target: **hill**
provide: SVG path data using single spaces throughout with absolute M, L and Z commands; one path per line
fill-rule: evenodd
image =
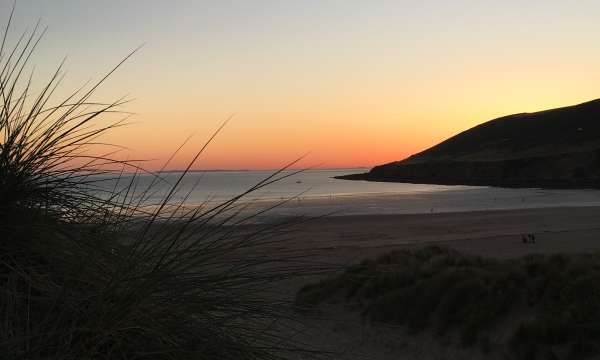
M 481 124 L 456 135 L 422 152 L 403 160 L 374 167 L 368 173 L 347 175 L 339 177 L 344 179 L 419 183 L 481 185 L 512 187 L 583 188 L 600 188 L 600 99 L 581 104 L 533 113 L 521 113 L 498 118 Z

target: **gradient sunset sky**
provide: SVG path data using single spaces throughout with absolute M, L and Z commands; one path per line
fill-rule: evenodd
M 295 1 L 101 0 L 18 0 L 13 37 L 40 18 L 49 30 L 34 59 L 40 83 L 66 54 L 68 74 L 63 86 L 65 93 L 90 79 L 97 79 L 133 49 L 145 42 L 144 48 L 112 76 L 95 98 L 109 100 L 128 94 L 136 100 L 124 108 L 137 113 L 133 124 L 111 134 L 106 140 L 132 149 L 124 156 L 155 160 L 147 166 L 157 168 L 191 133 L 194 137 L 170 168 L 181 168 L 216 128 L 234 113 L 233 118 L 195 167 L 207 169 L 262 169 L 278 167 L 307 152 L 311 152 L 303 164 L 330 167 L 370 166 L 401 159 L 424 149 L 462 130 L 498 116 L 575 104 L 600 97 L 600 20 L 600 1 L 341 1 Z M 2 23 L 7 19 L 13 0 L 0 0 Z

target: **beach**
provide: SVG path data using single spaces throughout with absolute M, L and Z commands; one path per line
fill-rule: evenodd
M 600 359 L 600 75 L 596 70 L 600 54 L 595 38 L 600 2 L 556 2 L 390 1 L 95 1 L 0 1 L 0 359 L 394 360 L 549 360 Z
M 377 215 L 335 216 L 314 219 L 297 226 L 285 242 L 286 246 L 318 250 L 318 256 L 333 262 L 357 261 L 396 249 L 437 244 L 480 255 L 504 258 L 510 258 L 532 253 L 573 253 L 600 250 L 600 207 L 565 207 L 446 213 Z M 536 234 L 536 244 L 523 244 L 521 234 Z
M 312 260 L 336 266 L 355 263 L 398 249 L 420 247 L 433 244 L 450 247 L 460 251 L 488 257 L 508 259 L 530 254 L 542 254 L 595 252 L 600 250 L 600 207 L 558 207 L 552 208 L 463 212 L 455 213 L 341 216 L 316 219 L 300 225 L 277 245 L 288 250 L 304 250 L 311 255 Z M 425 333 L 415 336 L 406 335 L 404 329 L 382 324 L 374 324 L 363 321 L 359 315 L 343 307 L 334 307 L 307 317 L 308 328 L 295 335 L 299 340 L 319 349 L 331 352 L 331 359 L 365 359 L 382 360 L 402 358 L 409 359 L 477 358 L 482 355 L 471 350 L 433 341 L 433 335 Z M 302 286 L 320 280 L 325 275 L 298 278 L 286 284 L 282 290 L 293 296 Z M 522 242 L 521 234 L 533 233 L 536 237 L 536 244 Z M 494 354 L 490 358 L 501 358 L 502 354 Z
M 241 222 L 229 220 L 234 231 L 257 233 L 283 225 L 282 232 L 256 246 L 231 255 L 234 261 L 254 257 L 270 259 L 298 259 L 305 262 L 291 277 L 281 281 L 273 281 L 265 291 L 268 301 L 274 303 L 294 301 L 297 293 L 303 287 L 340 274 L 349 266 L 400 249 L 415 249 L 431 245 L 453 248 L 463 253 L 501 259 L 511 259 L 530 254 L 572 254 L 600 251 L 600 191 L 591 189 L 502 188 L 478 186 L 450 186 L 337 180 L 331 177 L 345 170 L 311 170 L 285 179 L 264 191 L 244 197 L 232 208 Z M 406 329 L 386 323 L 374 323 L 361 316 L 361 312 L 342 303 L 330 307 L 321 304 L 318 311 L 300 315 L 300 323 L 288 324 L 284 318 L 280 334 L 285 338 L 300 341 L 300 347 L 326 353 L 328 359 L 356 360 L 413 359 L 481 358 L 481 352 L 443 340 L 439 341 L 432 333 L 406 334 Z M 206 210 L 219 204 L 269 175 L 266 171 L 250 172 L 225 172 L 191 173 L 190 181 L 181 183 L 180 193 L 189 195 L 189 207 L 202 203 Z M 536 243 L 523 243 L 523 235 L 535 235 Z M 212 220 L 218 224 L 231 214 L 226 212 Z M 499 351 L 486 357 L 502 359 L 506 354 Z M 179 173 L 169 173 L 165 180 L 170 184 Z M 143 175 L 140 179 L 141 186 L 152 179 Z M 225 184 L 224 193 L 213 196 Z

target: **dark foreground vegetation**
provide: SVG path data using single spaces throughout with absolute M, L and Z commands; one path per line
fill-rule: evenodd
M 484 353 L 505 353 L 507 358 L 526 359 L 581 359 L 600 355 L 600 254 L 574 255 L 533 255 L 513 260 L 497 260 L 463 254 L 450 249 L 434 246 L 413 250 L 395 251 L 373 260 L 368 260 L 350 267 L 341 275 L 303 288 L 297 296 L 297 302 L 308 309 L 324 303 L 345 304 L 374 322 L 402 324 L 409 334 L 429 331 L 442 338 L 455 338 L 459 346 L 476 347 Z
M 57 100 L 54 95 L 62 77 L 62 65 L 41 88 L 33 88 L 33 67 L 28 64 L 44 32 L 37 28 L 22 34 L 10 33 L 10 19 L 0 44 L 0 359 L 278 359 L 302 349 L 282 334 L 280 321 L 294 322 L 290 305 L 269 292 L 274 281 L 306 272 L 306 266 L 292 254 L 261 252 L 287 224 L 257 227 L 251 232 L 240 232 L 230 225 L 242 224 L 250 218 L 239 216 L 238 199 L 284 176 L 277 172 L 239 196 L 220 204 L 186 208 L 179 187 L 181 179 L 167 186 L 160 202 L 149 205 L 148 199 L 157 196 L 162 179 L 156 175 L 148 188 L 141 188 L 138 180 L 143 171 L 137 162 L 124 162 L 114 158 L 114 148 L 103 145 L 100 135 L 122 124 L 120 108 L 124 100 L 105 103 L 92 99 L 94 92 L 116 68 L 98 82 Z

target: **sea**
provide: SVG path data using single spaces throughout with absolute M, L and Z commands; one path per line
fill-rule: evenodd
M 170 204 L 182 204 L 187 208 L 201 206 L 208 208 L 213 207 L 244 194 L 236 203 L 244 205 L 245 212 L 258 212 L 269 209 L 252 219 L 259 222 L 270 221 L 289 216 L 335 216 L 391 214 L 418 214 L 448 212 L 483 211 L 553 207 L 600 206 L 600 190 L 587 189 L 581 190 L 554 190 L 534 188 L 505 188 L 474 186 L 417 184 L 340 180 L 334 176 L 364 172 L 368 169 L 319 169 L 299 171 L 290 170 L 277 173 L 273 171 L 192 171 L 182 176 L 182 172 L 163 172 L 157 175 L 139 174 L 132 183 L 132 175 L 121 175 L 117 181 L 113 176 L 102 180 L 101 188 L 122 191 L 128 186 L 136 196 L 143 196 L 145 206 L 157 206 L 167 197 Z

